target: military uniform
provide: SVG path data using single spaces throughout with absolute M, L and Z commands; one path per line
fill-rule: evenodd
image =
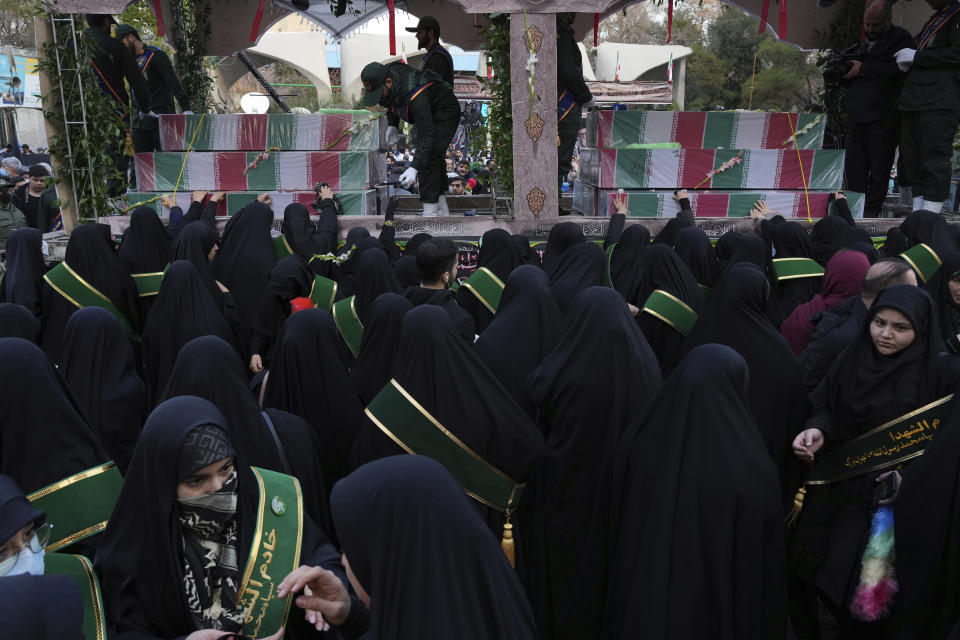
M 395 62 L 385 66 L 375 62 L 366 66 L 362 75 L 367 93 L 363 101 L 364 107 L 376 104 L 386 77 L 394 79 L 389 101 L 386 106 L 393 115 L 416 127 L 417 135 L 416 152 L 411 165 L 418 172 L 420 200 L 424 203 L 438 203 L 441 195 L 448 190 L 448 181 L 445 168 L 445 155 L 448 145 L 456 132 L 460 118 L 460 108 L 451 86 L 433 71 L 416 71 L 408 65 L 399 62 Z
M 141 111 L 148 112 L 152 110 L 150 95 L 145 81 L 138 68 L 134 57 L 123 43 L 100 29 L 89 28 L 84 31 L 83 39 L 90 49 L 92 56 L 91 61 L 101 92 L 107 99 L 118 118 L 129 123 L 129 99 L 123 81 L 125 78 L 132 88 Z
M 27 226 L 27 222 L 23 213 L 15 206 L 11 200 L 6 205 L 0 204 L 0 249 L 5 249 L 8 236 L 15 230 Z
M 188 111 L 190 106 L 188 97 L 180 82 L 166 53 L 154 46 L 144 46 L 144 52 L 136 58 L 137 64 L 147 83 L 154 112 L 160 114 L 175 114 L 174 97 L 182 111 Z M 160 151 L 159 120 L 154 118 L 140 118 L 133 123 L 133 139 L 136 152 Z M 137 105 L 136 98 L 133 105 Z
M 960 2 L 953 1 L 931 18 L 916 39 L 917 50 L 903 87 L 898 104 L 901 114 L 901 134 L 899 179 L 902 186 L 911 188 L 914 199 L 922 198 L 928 203 L 941 203 L 949 197 L 953 135 L 960 117 Z
M 124 44 L 101 29 L 89 28 L 84 31 L 83 40 L 88 46 L 92 56 L 90 61 L 95 73 L 101 93 L 106 99 L 115 117 L 122 122 L 125 129 L 130 127 L 131 117 L 129 107 L 129 99 L 124 83 L 124 78 L 130 84 L 141 112 L 148 113 L 152 111 L 150 96 L 146 83 L 138 68 L 134 57 Z M 128 168 L 129 158 L 120 151 L 120 140 L 116 148 L 108 150 L 113 159 L 116 169 L 125 174 Z M 121 185 L 117 180 L 110 180 L 110 190 L 112 195 L 118 195 Z
M 557 15 L 557 84 L 558 106 L 558 186 L 561 187 L 571 168 L 572 157 L 581 122 L 582 106 L 592 100 L 592 95 L 583 78 L 582 57 L 572 27 L 564 17 Z

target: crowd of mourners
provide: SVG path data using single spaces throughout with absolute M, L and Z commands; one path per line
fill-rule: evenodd
M 82 224 L 71 231 L 64 262 L 47 270 L 39 229 L 21 228 L 10 234 L 0 300 L 0 637 L 76 639 L 99 610 L 110 639 L 333 638 L 945 638 L 960 621 L 960 413 L 948 399 L 960 378 L 960 227 L 924 210 L 910 214 L 877 249 L 838 198 L 836 212 L 808 228 L 771 213 L 744 221 L 712 243 L 680 197 L 682 212 L 655 234 L 614 214 L 603 242 L 587 239 L 577 223 L 558 223 L 543 244 L 495 227 L 483 234 L 473 275 L 458 273 L 457 243 L 425 234 L 396 239 L 391 200 L 376 236 L 361 227 L 342 229 L 332 191 L 323 188 L 312 211 L 297 203 L 285 207 L 279 238 L 267 197 L 244 207 L 218 232 L 212 204 L 201 194 L 168 225 L 147 205 L 135 209 L 118 243 L 106 225 Z M 77 557 L 103 604 L 85 597 L 64 568 Z

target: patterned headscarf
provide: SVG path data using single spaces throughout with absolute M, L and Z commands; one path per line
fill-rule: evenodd
M 238 533 L 236 517 L 238 477 L 234 469 L 228 479 L 219 490 L 208 494 L 178 499 L 178 515 L 184 552 L 184 590 L 196 629 L 213 629 L 236 632 L 242 630 L 245 612 L 236 604 L 240 573 L 236 549 Z M 193 430 L 184 442 L 178 459 L 178 471 L 181 478 L 185 478 L 213 462 L 235 455 L 224 430 L 212 425 L 203 425 Z

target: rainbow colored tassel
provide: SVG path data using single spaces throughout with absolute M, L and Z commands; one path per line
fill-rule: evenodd
M 851 612 L 855 618 L 868 622 L 875 621 L 885 616 L 889 611 L 892 600 L 899 588 L 894 576 L 894 524 L 892 507 L 884 505 L 877 508 L 872 520 L 870 537 L 862 556 L 860 580 L 850 606 Z

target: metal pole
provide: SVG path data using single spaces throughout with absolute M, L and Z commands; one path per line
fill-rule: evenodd
M 237 58 L 245 65 L 254 77 L 269 95 L 285 113 L 292 113 L 292 111 L 282 98 L 275 90 L 271 84 L 263 77 L 247 54 L 243 50 L 236 53 Z

